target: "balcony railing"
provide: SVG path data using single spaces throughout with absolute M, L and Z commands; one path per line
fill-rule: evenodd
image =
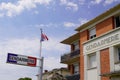
M 67 76 L 66 75 L 66 79 L 69 80 L 80 80 L 80 74 L 73 74 L 75 75 Z
M 61 56 L 61 63 L 63 63 L 71 60 L 77 57 L 79 57 L 80 52 L 79 48 L 78 50 L 76 50 L 70 53 L 65 54 Z

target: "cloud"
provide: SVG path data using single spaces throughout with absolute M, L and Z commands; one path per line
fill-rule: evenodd
M 39 14 L 39 11 L 34 11 L 34 14 Z
M 85 4 L 85 0 L 79 0 L 79 4 L 81 5 Z
M 78 27 L 78 26 L 83 24 L 89 21 L 87 20 L 89 19 L 83 18 L 79 18 L 78 21 L 78 23 L 69 22 L 65 22 L 64 21 L 63 26 L 68 28 L 73 27 Z
M 94 0 L 89 3 L 93 4 L 99 4 L 103 1 L 101 0 Z
M 2 13 L 0 13 L 0 17 L 3 17 L 5 15 Z
M 120 2 L 119 0 L 93 0 L 89 3 L 92 5 L 95 5 L 103 3 L 101 4 L 105 6 L 106 5 L 107 5 L 111 4 L 115 2 Z
M 54 23 L 42 24 L 36 24 L 35 27 L 40 28 L 45 28 L 43 27 L 51 28 L 52 27 L 57 28 L 61 26 L 69 28 L 72 27 L 76 27 L 78 24 L 71 22 L 67 21 L 69 22 L 65 21 L 67 22 L 58 23 Z M 32 26 L 32 25 L 31 24 L 31 26 Z
M 66 67 L 66 65 L 64 64 L 58 64 L 60 63 L 60 59 L 59 58 L 51 57 L 47 57 L 49 58 L 45 58 L 44 61 L 45 61 L 44 65 L 46 69 L 50 70 L 56 68 L 60 68 L 62 65 L 62 67 Z M 50 66 L 47 66 L 48 65 Z
M 13 52 L 11 53 L 23 54 L 34 55 L 34 53 L 38 53 L 39 51 L 40 41 L 41 40 L 37 38 L 33 39 L 28 39 L 24 38 L 26 39 L 12 39 L 8 41 L 4 41 L 0 43 L 1 47 L 0 45 L 0 51 L 2 51 L 2 53 Z M 63 44 L 59 43 L 61 39 L 57 38 L 49 37 L 49 41 L 45 41 L 41 43 L 44 44 L 42 46 L 44 50 L 50 51 L 54 50 L 57 51 L 65 51 L 66 48 Z M 55 48 L 53 49 L 53 47 Z M 55 47 L 54 46 L 55 46 L 57 47 Z
M 68 28 L 78 27 L 78 26 L 83 24 L 89 21 L 87 20 L 89 19 L 83 18 L 78 18 L 80 19 L 76 20 L 77 22 L 76 23 L 74 22 L 67 21 L 60 23 L 54 23 L 42 24 L 38 24 L 34 25 L 35 27 L 40 28 L 45 28 L 43 27 L 51 28 L 52 27 L 57 28 L 61 26 Z M 31 26 L 33 26 L 32 24 Z M 52 39 L 51 38 L 51 40 L 52 40 Z M 51 45 L 52 45 L 52 44 L 51 43 Z
M 39 43 L 38 45 L 39 41 L 36 37 L 36 39 L 13 39 L 6 41 L 4 41 L 0 43 L 2 46 L 0 46 L 0 51 L 3 51 L 1 52 L 5 54 L 9 52 L 19 54 L 33 55 L 33 53 L 37 53 L 37 52 L 39 49 Z
M 115 2 L 120 2 L 119 0 L 105 0 L 104 2 L 104 6 L 105 5 L 111 4 Z
M 30 38 L 25 38 L 23 39 L 11 39 L 3 41 L 1 41 L 0 45 L 0 49 L 1 55 L 0 53 L 1 59 L 0 57 L 1 64 L 0 73 L 2 77 L 2 75 L 6 75 L 8 76 L 3 79 L 5 80 L 9 79 L 7 78 L 9 77 L 14 80 L 16 80 L 21 77 L 27 77 L 25 76 L 29 77 L 29 76 L 35 79 L 32 80 L 36 80 L 35 76 L 38 72 L 38 68 L 33 68 L 29 67 L 31 68 L 24 66 L 16 65 L 8 64 L 4 63 L 6 62 L 7 54 L 9 52 L 17 54 L 25 55 L 30 56 L 34 56 L 34 57 L 38 56 L 40 44 L 39 43 L 39 39 L 37 38 L 28 39 Z M 60 44 L 59 41 L 60 40 L 62 39 L 51 37 L 49 37 L 49 41 L 44 41 L 42 45 L 43 48 L 41 49 L 48 52 L 52 52 L 53 50 L 53 53 L 49 53 L 52 54 L 56 51 L 60 52 L 66 50 L 66 49 L 65 45 Z M 50 70 L 55 68 L 66 67 L 64 66 L 66 65 L 60 64 L 60 57 L 59 54 L 56 58 L 56 56 L 46 56 L 44 59 L 44 69 Z M 13 77 L 13 76 L 17 74 L 18 76 Z M 11 73 L 11 75 L 8 74 Z M 11 78 L 12 75 L 13 78 Z
M 77 11 L 78 9 L 78 5 L 73 2 L 71 2 L 67 0 L 60 0 L 60 4 L 63 5 L 67 6 L 66 7 L 66 9 L 71 9 L 69 10 L 73 9 L 71 10 Z
M 36 8 L 37 4 L 42 5 L 49 5 L 51 1 L 52 3 L 52 0 L 51 0 L 19 0 L 15 3 L 7 2 L 9 3 L 2 2 L 0 5 L 0 12 L 3 14 L 0 16 L 9 16 L 10 17 L 18 15 L 22 13 L 23 11 L 28 10 L 35 8 Z
M 66 27 L 76 27 L 77 25 L 77 24 L 70 22 L 64 22 L 63 26 L 64 25 Z
M 40 28 L 48 27 L 47 28 L 53 27 L 57 27 L 61 25 L 61 24 L 49 23 L 47 24 L 36 24 L 35 27 Z
M 80 26 L 81 25 L 85 23 L 88 22 L 88 19 L 84 18 L 79 18 L 79 20 L 78 21 L 80 22 Z
M 63 51 L 67 51 L 65 50 L 67 49 L 65 45 L 61 44 L 60 41 L 61 39 L 57 37 L 57 38 L 52 37 L 48 37 L 49 39 L 49 41 L 43 42 L 43 49 L 50 51 L 55 50 L 53 51 L 57 50 L 55 51 L 61 51 L 59 52 Z M 54 48 L 54 49 L 53 50 L 53 48 Z

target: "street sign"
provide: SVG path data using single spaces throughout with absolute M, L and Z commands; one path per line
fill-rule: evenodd
M 27 56 L 21 55 L 10 53 L 8 53 L 7 59 L 7 63 L 16 64 L 20 65 L 29 66 L 36 67 L 37 59 L 38 58 Z

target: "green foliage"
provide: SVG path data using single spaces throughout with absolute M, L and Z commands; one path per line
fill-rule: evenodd
M 17 80 L 33 80 L 30 78 L 26 77 L 24 78 L 20 78 Z

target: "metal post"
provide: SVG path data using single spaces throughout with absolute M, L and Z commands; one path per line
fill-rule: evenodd
M 41 54 L 42 50 L 42 41 L 40 39 L 40 52 L 39 56 L 40 54 L 39 58 L 40 56 L 39 65 L 40 66 L 39 69 L 38 76 L 38 80 L 42 80 L 43 67 L 43 59 L 44 59 Z M 40 29 L 41 33 L 41 34 L 42 35 L 42 29 Z M 41 39 L 43 37 L 41 36 Z
M 39 69 L 39 71 L 38 74 L 39 72 L 38 76 L 38 80 L 42 80 L 43 67 L 43 62 L 44 58 L 42 56 L 39 62 L 40 66 Z

